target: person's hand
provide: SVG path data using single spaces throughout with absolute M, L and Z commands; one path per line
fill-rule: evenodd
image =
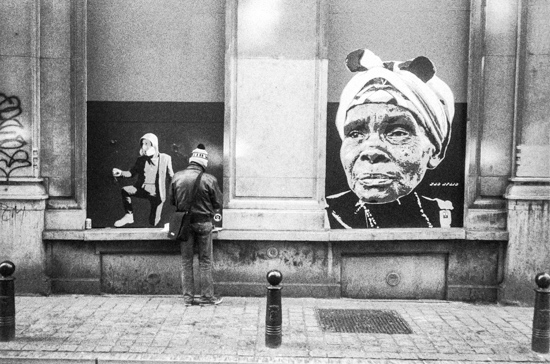
M 113 176 L 116 177 L 120 177 L 122 174 L 122 170 L 121 170 L 117 168 L 113 168 L 112 171 Z

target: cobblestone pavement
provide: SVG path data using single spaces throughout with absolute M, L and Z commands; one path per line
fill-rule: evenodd
M 16 296 L 16 340 L 0 343 L 0 363 L 60 363 L 76 361 L 82 363 L 206 363 L 213 362 L 236 363 L 364 363 L 497 362 L 549 362 L 550 354 L 537 354 L 531 350 L 531 331 L 533 316 L 533 308 L 437 301 L 392 301 L 337 299 L 288 298 L 282 300 L 283 324 L 282 346 L 274 349 L 265 347 L 265 298 L 241 297 L 226 297 L 220 306 L 184 306 L 182 298 L 175 296 L 65 296 L 34 297 Z M 315 309 L 360 309 L 395 310 L 412 328 L 413 334 L 393 334 L 342 333 L 327 331 L 319 324 Z

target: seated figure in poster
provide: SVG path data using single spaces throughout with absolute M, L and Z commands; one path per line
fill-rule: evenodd
M 342 142 L 340 156 L 350 190 L 326 197 L 327 215 L 331 229 L 346 228 L 451 227 L 452 202 L 418 194 L 415 189 L 422 180 L 427 170 L 436 168 L 445 156 L 451 135 L 451 124 L 454 114 L 454 96 L 447 84 L 435 75 L 435 67 L 427 57 L 420 57 L 404 62 L 384 62 L 369 50 L 360 49 L 349 54 L 346 60 L 347 67 L 353 72 L 358 72 L 343 89 L 336 117 L 336 126 Z
M 113 168 L 112 173 L 115 178 L 120 177 L 128 178 L 133 177 L 137 177 L 136 182 L 132 185 L 123 187 L 121 191 L 123 206 L 125 210 L 125 215 L 114 223 L 114 227 L 122 227 L 126 225 L 134 223 L 133 209 L 131 197 L 135 197 L 148 199 L 150 203 L 149 225 L 155 226 L 160 222 L 162 209 L 166 196 L 166 175 L 172 178 L 174 174 L 171 157 L 164 153 L 159 152 L 158 140 L 157 136 L 151 133 L 146 133 L 140 140 L 140 146 L 139 155 L 133 167 L 128 171 L 124 171 L 117 168 Z

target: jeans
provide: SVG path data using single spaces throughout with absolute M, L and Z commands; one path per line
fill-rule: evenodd
M 188 241 L 180 241 L 181 254 L 182 258 L 182 286 L 184 298 L 192 299 L 194 296 L 193 258 L 195 245 L 198 248 L 199 258 L 200 284 L 201 290 L 201 298 L 205 299 L 209 299 L 213 297 L 214 292 L 212 272 L 212 258 L 213 254 L 212 241 L 212 235 L 213 225 L 211 221 L 206 222 L 192 222 L 190 235 Z

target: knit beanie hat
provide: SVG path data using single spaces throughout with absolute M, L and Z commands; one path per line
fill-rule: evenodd
M 198 144 L 197 148 L 193 150 L 190 158 L 189 159 L 189 163 L 193 162 L 197 163 L 205 168 L 207 167 L 208 163 L 208 153 L 205 149 L 205 146 L 201 143 L 202 144 Z

